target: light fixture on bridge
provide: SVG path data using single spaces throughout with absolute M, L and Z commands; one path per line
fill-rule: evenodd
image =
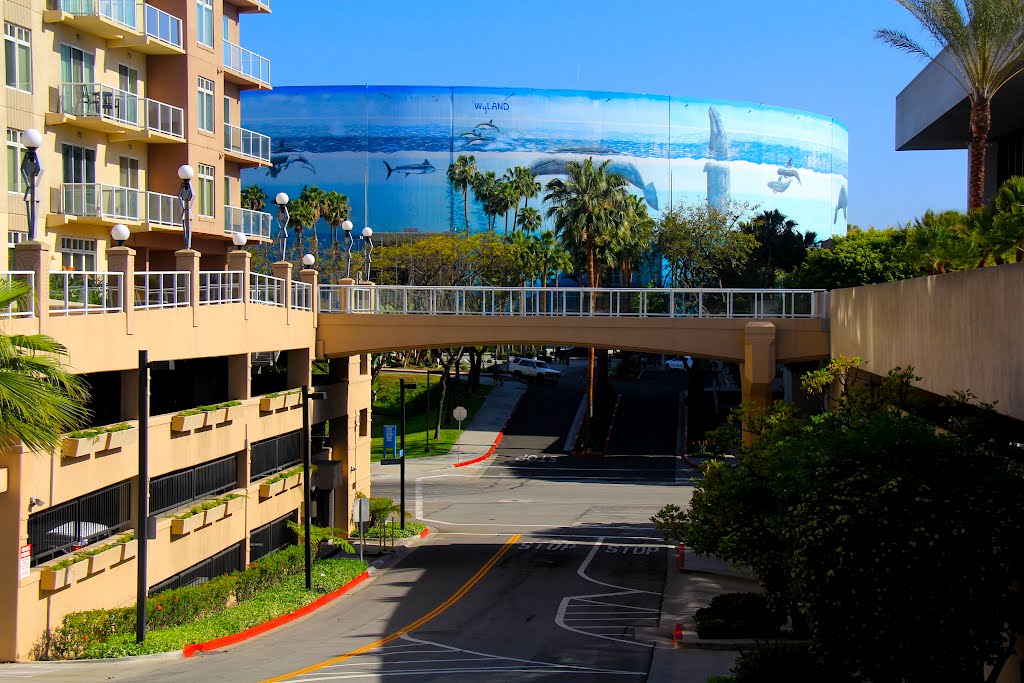
M 372 257 L 373 245 L 372 238 L 373 230 L 368 226 L 362 230 L 362 235 L 366 244 L 363 249 L 364 253 L 364 267 L 365 273 L 364 278 L 365 282 L 370 280 L 370 272 Z
M 307 269 L 312 268 L 316 260 L 314 254 L 308 253 L 302 257 L 301 261 L 303 266 Z
M 111 230 L 111 237 L 116 242 L 118 247 L 123 247 L 125 241 L 130 237 L 130 230 L 126 225 L 118 223 Z
M 36 152 L 43 142 L 43 136 L 38 130 L 30 128 L 21 133 L 21 143 L 26 148 L 20 167 L 20 171 L 26 185 L 24 200 L 26 205 L 28 225 L 28 240 L 36 240 L 36 226 L 38 213 L 37 198 L 37 181 L 43 170 L 42 164 Z
M 239 231 L 240 232 L 234 232 L 232 236 L 232 241 L 235 247 L 241 248 L 246 245 L 247 241 L 247 237 L 244 233 Z
M 178 194 L 182 214 L 181 218 L 182 222 L 184 245 L 184 249 L 191 249 L 191 203 L 194 198 L 194 193 L 191 185 L 191 181 L 195 174 L 194 168 L 186 164 L 178 168 L 178 177 L 182 181 Z
M 346 220 L 342 223 L 342 227 L 345 233 L 346 265 L 346 278 L 351 279 L 351 253 L 354 240 L 352 234 L 353 224 L 350 220 Z
M 290 218 L 287 206 L 290 200 L 288 194 L 281 192 L 275 196 L 275 202 L 278 206 L 277 220 L 279 227 L 278 239 L 282 260 L 287 260 L 288 225 Z

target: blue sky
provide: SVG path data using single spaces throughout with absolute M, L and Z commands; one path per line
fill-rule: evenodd
M 875 27 L 917 30 L 911 17 L 892 0 L 787 0 L 781 3 L 758 0 L 634 0 L 630 2 L 603 0 L 435 1 L 351 2 L 347 0 L 274 0 L 272 16 L 247 16 L 242 23 L 242 45 L 271 59 L 274 85 L 366 84 L 495 86 L 611 90 L 739 100 L 802 109 L 837 118 L 850 128 L 850 222 L 858 225 L 883 227 L 914 218 L 926 209 L 964 208 L 966 204 L 966 151 L 894 152 L 895 95 L 921 70 L 923 63 L 872 39 Z

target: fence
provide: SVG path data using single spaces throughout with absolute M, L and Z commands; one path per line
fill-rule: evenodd
M 47 509 L 29 516 L 28 525 L 28 541 L 32 548 L 31 565 L 42 563 L 76 549 L 103 539 L 128 528 L 131 521 L 131 486 L 129 480 Z
M 298 522 L 298 511 L 293 511 L 277 519 L 252 531 L 249 538 L 250 563 L 270 553 L 296 543 L 297 538 L 295 533 L 288 526 L 288 522 Z
M 146 98 L 146 128 L 152 130 L 163 133 L 184 140 L 184 114 L 182 109 L 159 101 Z
M 242 303 L 242 279 L 243 273 L 239 271 L 201 271 L 199 275 L 199 305 L 205 305 L 235 303 Z
M 0 284 L 17 281 L 25 282 L 28 286 L 28 292 L 5 307 L 0 309 L 0 319 L 8 319 L 35 316 L 35 299 L 34 294 L 35 274 L 30 271 L 0 271 Z
M 49 274 L 49 283 L 50 315 L 63 316 L 117 313 L 122 311 L 123 273 L 111 272 L 89 272 L 63 271 Z
M 61 11 L 76 16 L 93 16 L 102 17 L 126 27 L 134 31 L 138 28 L 135 0 L 49 0 L 48 8 Z
M 313 287 L 311 284 L 297 281 L 293 281 L 291 291 L 291 308 L 300 310 L 312 311 Z
M 60 83 L 60 113 L 69 115 L 104 119 L 135 127 L 139 126 L 139 95 L 99 83 Z
M 257 273 L 251 273 L 250 282 L 250 303 L 282 307 L 285 305 L 284 298 L 284 288 L 285 282 L 283 279 L 264 275 Z
M 134 294 L 135 309 L 160 309 L 190 306 L 190 298 L 189 285 L 190 273 L 183 271 L 140 271 L 135 273 Z
M 179 48 L 183 48 L 182 27 L 181 19 L 148 4 L 144 4 L 144 18 L 146 35 L 166 44 Z
M 221 459 L 152 479 L 150 483 L 150 498 L 151 514 L 155 515 L 207 497 L 217 495 L 236 488 L 237 482 L 236 456 L 232 455 Z
M 299 463 L 301 459 L 301 431 L 295 431 L 283 435 L 252 444 L 251 451 L 251 467 L 250 480 L 254 481 L 273 473 Z
M 266 162 L 270 162 L 270 154 L 271 142 L 268 136 L 229 124 L 224 124 L 224 149 L 247 158 Z
M 266 85 L 270 86 L 270 60 L 258 54 L 225 40 L 223 56 L 224 66 L 228 69 L 260 82 Z
M 193 586 L 200 585 L 208 581 L 213 577 L 226 575 L 243 568 L 243 548 L 242 543 L 238 543 L 151 587 L 148 593 L 150 597 L 165 591 L 186 586 Z
M 61 185 L 62 191 L 62 213 L 82 217 L 105 217 L 133 221 L 139 219 L 139 189 L 93 183 L 66 183 Z

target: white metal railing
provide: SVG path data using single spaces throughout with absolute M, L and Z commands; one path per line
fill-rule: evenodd
M 206 305 L 236 303 L 242 303 L 242 271 L 201 271 L 199 275 L 199 305 Z
M 225 40 L 223 58 L 224 66 L 230 70 L 269 86 L 270 82 L 270 60 L 258 54 Z
M 146 115 L 145 124 L 147 129 L 165 134 L 184 140 L 184 114 L 181 108 L 155 100 L 147 98 L 145 101 L 146 105 Z
M 163 43 L 179 48 L 183 48 L 182 25 L 181 19 L 155 7 L 145 3 L 144 8 L 144 30 L 146 35 Z
M 271 235 L 272 217 L 269 213 L 229 206 L 225 205 L 225 233 L 229 234 L 240 232 L 246 235 L 270 239 Z
M 285 280 L 276 277 L 263 275 L 258 273 L 250 273 L 250 303 L 282 307 L 285 305 L 284 294 Z
M 126 27 L 134 31 L 138 31 L 138 25 L 135 0 L 50 0 L 48 8 L 62 11 L 75 16 L 90 17 L 94 16 L 104 18 Z
M 270 158 L 271 139 L 267 136 L 253 131 L 229 124 L 224 124 L 224 146 L 225 150 L 251 159 L 269 162 Z
M 162 309 L 190 306 L 190 289 L 189 282 L 191 274 L 186 271 L 137 271 L 135 275 L 134 290 L 135 309 Z
M 95 217 L 137 221 L 139 217 L 139 190 L 131 188 L 95 183 L 63 183 L 61 187 L 62 204 L 61 209 L 63 214 L 84 217 Z
M 65 82 L 60 84 L 60 94 L 59 101 L 60 113 L 88 118 L 97 118 L 135 127 L 139 127 L 139 95 L 98 83 L 69 83 Z
M 61 271 L 49 274 L 49 312 L 51 316 L 89 315 L 93 314 L 118 313 L 123 310 L 122 303 L 123 273 L 106 272 Z
M 0 319 L 8 319 L 35 316 L 35 299 L 34 294 L 35 274 L 30 271 L 0 271 L 0 281 L 8 282 L 21 280 L 29 285 L 29 292 L 23 297 L 0 309 Z
M 312 311 L 313 292 L 313 288 L 312 284 L 296 281 L 291 282 L 291 307 L 294 309 Z
M 389 314 L 550 316 L 597 317 L 736 318 L 824 318 L 828 316 L 827 294 L 824 290 L 740 289 L 647 289 L 448 287 L 360 286 L 321 285 L 320 311 Z
M 177 228 L 182 228 L 182 212 L 180 199 L 176 196 L 147 191 L 147 223 Z

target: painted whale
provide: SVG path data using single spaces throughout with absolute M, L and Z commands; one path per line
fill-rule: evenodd
M 775 194 L 779 194 L 785 192 L 791 184 L 792 180 L 790 177 L 783 180 L 770 181 L 766 184 Z
M 500 131 L 500 128 L 493 123 L 493 118 L 487 122 L 479 124 L 474 127 L 474 130 L 479 129 L 485 129 L 483 130 L 490 129 L 496 131 Z
M 712 160 L 706 162 L 703 170 L 707 176 L 707 199 L 709 207 L 724 212 L 731 199 L 731 178 L 729 165 L 727 161 L 730 153 L 728 139 L 718 109 L 712 105 L 709 110 L 710 133 L 709 150 Z
M 652 209 L 658 210 L 659 206 L 657 192 L 653 182 L 645 184 L 641 173 L 633 163 L 614 161 L 608 166 L 608 172 L 620 175 L 630 184 L 642 192 L 646 202 Z M 530 167 L 530 171 L 536 176 L 567 176 L 566 159 L 547 159 L 533 163 Z
M 838 222 L 838 215 L 841 209 L 844 216 L 844 221 L 848 221 L 847 208 L 848 210 L 848 194 L 846 186 L 844 184 L 841 188 L 838 199 L 837 206 L 835 211 L 834 224 Z
M 787 167 L 780 167 L 776 170 L 780 178 L 787 178 L 796 179 L 798 183 L 802 186 L 802 182 L 798 171 L 790 165 L 785 166 Z
M 409 164 L 393 167 L 386 161 L 383 162 L 387 169 L 387 180 L 394 173 L 402 173 L 407 177 L 413 174 L 421 175 L 435 172 L 436 168 L 425 158 L 422 163 L 416 164 Z

